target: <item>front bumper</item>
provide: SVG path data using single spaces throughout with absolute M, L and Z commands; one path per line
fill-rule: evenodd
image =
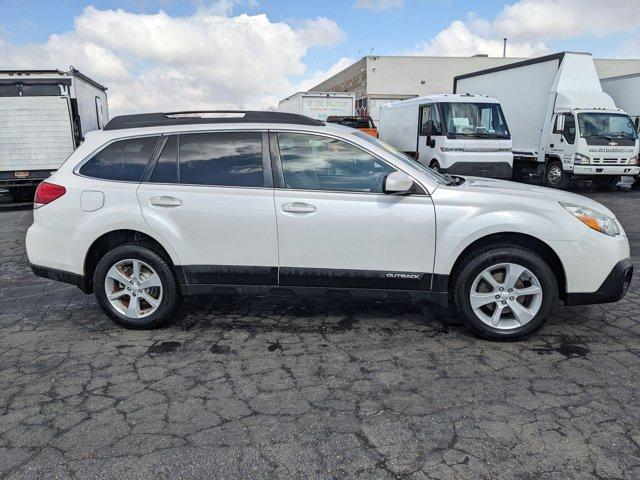
M 576 175 L 587 175 L 610 176 L 626 175 L 633 176 L 640 174 L 640 167 L 636 166 L 622 165 L 618 166 L 604 165 L 574 165 L 573 172 Z
M 617 263 L 599 288 L 595 292 L 589 293 L 566 293 L 565 304 L 570 306 L 579 305 L 609 303 L 615 302 L 621 299 L 626 294 L 631 282 L 634 268 L 630 258 L 628 258 Z
M 512 179 L 512 167 L 510 163 L 504 162 L 457 162 L 452 164 L 449 168 L 442 168 L 442 172 L 458 175 L 469 176 L 486 177 L 500 179 Z

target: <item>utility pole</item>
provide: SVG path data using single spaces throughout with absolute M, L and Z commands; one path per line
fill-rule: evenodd
M 506 56 L 507 40 L 506 36 L 504 39 L 503 37 L 503 58 L 507 57 Z

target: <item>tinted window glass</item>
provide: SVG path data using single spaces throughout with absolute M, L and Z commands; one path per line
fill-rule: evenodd
M 19 89 L 18 85 L 14 84 L 11 84 L 7 85 L 0 85 L 0 97 L 15 96 L 19 96 Z
M 139 182 L 155 147 L 158 137 L 142 137 L 123 140 L 112 143 L 98 153 L 80 168 L 80 174 L 91 177 L 110 180 L 129 181 Z
M 177 144 L 177 136 L 171 136 L 167 141 L 151 175 L 150 182 L 159 183 L 178 183 L 178 177 Z
M 287 188 L 315 190 L 349 191 L 382 193 L 383 178 L 395 170 L 391 167 L 364 151 L 343 141 L 325 137 L 304 134 L 280 133 L 278 137 L 285 184 Z
M 37 84 L 33 85 L 22 85 L 22 96 L 56 96 L 61 95 L 61 90 L 59 85 L 55 84 Z
M 576 125 L 574 116 L 571 114 L 565 114 L 564 127 L 563 134 L 565 138 L 569 144 L 573 144 L 575 140 L 576 132 Z
M 421 119 L 421 130 L 420 135 L 424 136 L 428 134 L 429 130 L 431 130 L 432 134 L 438 135 L 442 135 L 442 126 L 438 109 L 436 104 L 424 106 L 421 111 L 422 118 Z
M 262 134 L 257 132 L 226 132 L 221 133 L 191 134 L 181 135 L 179 140 L 180 178 L 180 183 L 226 186 L 264 187 L 263 174 L 262 151 Z

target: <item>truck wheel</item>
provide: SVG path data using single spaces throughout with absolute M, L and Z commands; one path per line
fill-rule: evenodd
M 592 179 L 597 188 L 601 189 L 610 190 L 614 190 L 619 182 L 620 182 L 621 178 L 620 176 L 607 176 L 599 178 Z
M 453 299 L 458 312 L 478 335 L 491 340 L 512 341 L 526 338 L 540 329 L 557 302 L 559 294 L 555 274 L 543 258 L 528 249 L 515 245 L 504 244 L 472 252 L 455 275 L 453 282 Z
M 118 247 L 105 254 L 99 261 L 94 273 L 93 282 L 96 297 L 102 309 L 119 324 L 127 328 L 136 329 L 150 329 L 160 326 L 171 317 L 179 302 L 179 292 L 172 268 L 167 261 L 151 249 L 138 245 L 131 244 Z
M 441 168 L 439 162 L 436 160 L 432 160 L 429 166 L 430 166 L 430 168 L 437 172 L 441 172 Z
M 564 170 L 560 161 L 554 160 L 548 163 L 545 169 L 544 176 L 544 182 L 546 186 L 553 188 L 562 189 L 567 187 L 570 180 L 568 172 Z

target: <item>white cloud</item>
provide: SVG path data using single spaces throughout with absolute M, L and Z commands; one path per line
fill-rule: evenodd
M 357 60 L 347 57 L 342 57 L 328 69 L 323 71 L 315 71 L 298 84 L 295 91 L 306 91 L 319 84 L 353 64 Z
M 472 31 L 467 23 L 458 20 L 453 22 L 445 29 L 440 31 L 433 39 L 419 44 L 412 53 L 418 55 L 468 56 L 479 54 L 486 54 L 490 56 L 502 56 L 503 48 L 503 42 L 501 38 L 494 38 L 486 37 Z M 507 56 L 518 57 L 528 57 L 546 53 L 548 49 L 543 43 L 538 42 L 534 44 L 526 43 L 508 42 Z
M 430 40 L 418 44 L 412 53 L 422 55 L 441 55 L 464 56 L 479 54 L 487 54 L 491 56 L 502 56 L 502 38 L 508 38 L 507 55 L 512 57 L 541 55 L 550 52 L 546 42 L 556 39 L 574 38 L 584 35 L 603 36 L 632 31 L 640 26 L 640 0 L 609 0 L 605 3 L 601 0 L 520 0 L 504 7 L 494 19 L 485 19 L 470 11 L 465 21 L 457 19 Z
M 235 1 L 225 1 L 206 8 L 200 8 L 191 16 L 173 17 L 161 11 L 155 14 L 138 14 L 121 10 L 104 10 L 88 7 L 76 18 L 73 31 L 51 36 L 44 44 L 16 45 L 0 38 L 0 68 L 67 68 L 70 64 L 109 87 L 109 103 L 112 113 L 140 111 L 222 107 L 263 108 L 273 105 L 273 99 L 291 94 L 294 87 L 287 78 L 306 74 L 304 58 L 310 47 L 332 45 L 344 39 L 344 34 L 335 22 L 326 18 L 306 19 L 295 27 L 286 23 L 270 21 L 266 14 L 227 16 Z
M 353 8 L 365 10 L 383 11 L 391 9 L 402 6 L 404 4 L 404 0 L 356 0 Z

